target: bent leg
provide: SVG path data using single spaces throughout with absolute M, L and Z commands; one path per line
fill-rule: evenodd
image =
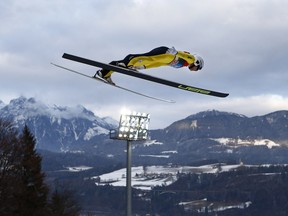
M 122 62 L 127 66 L 132 59 L 136 57 L 143 56 L 152 56 L 156 55 L 165 54 L 169 48 L 164 46 L 160 46 L 162 47 L 158 47 L 146 53 L 138 54 L 130 54 L 125 57 L 122 61 L 118 61 L 121 62 Z
M 113 71 L 105 69 L 103 69 L 101 70 L 102 76 L 103 78 L 107 78 L 111 77 L 111 76 L 113 72 Z M 119 62 L 122 62 L 122 60 L 118 61 L 113 61 L 108 64 L 110 64 L 116 66 L 117 66 Z
M 120 63 L 124 63 L 127 67 L 129 64 L 129 63 L 133 58 L 141 56 L 146 56 L 146 57 L 158 55 L 165 54 L 169 48 L 164 46 L 160 46 L 162 47 L 158 47 L 146 53 L 138 54 L 130 54 L 126 56 L 123 60 L 115 61 L 110 62 L 109 64 L 114 65 L 118 65 Z M 107 69 L 102 69 L 101 71 L 102 75 L 104 78 L 108 78 L 112 75 L 113 71 L 105 70 Z

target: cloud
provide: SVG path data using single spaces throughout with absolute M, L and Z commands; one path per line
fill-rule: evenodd
M 96 0 L 79 1 L 75 0 L 25 1 L 10 0 L 0 2 L 0 83 L 0 100 L 7 102 L 18 95 L 23 95 L 29 98 L 34 96 L 48 103 L 69 106 L 80 104 L 92 109 L 98 115 L 119 118 L 118 110 L 126 106 L 139 112 L 151 112 L 151 127 L 158 128 L 167 126 L 174 121 L 200 111 L 211 109 L 235 112 L 249 116 L 263 114 L 279 109 L 287 109 L 288 51 L 288 18 L 287 14 L 288 4 L 287 0 L 220 0 L 216 3 L 209 0 L 129 0 L 117 1 Z M 160 45 L 174 46 L 178 49 L 201 54 L 205 61 L 205 69 L 194 74 L 185 69 L 174 69 L 165 67 L 143 71 L 145 73 L 186 84 L 231 93 L 227 99 L 219 99 L 190 93 L 122 75 L 113 74 L 113 80 L 122 86 L 154 96 L 177 100 L 176 104 L 167 104 L 143 98 L 61 70 L 52 66 L 51 61 L 91 75 L 95 74 L 96 68 L 62 59 L 61 55 L 65 52 L 105 62 L 121 59 L 130 53 L 144 53 Z

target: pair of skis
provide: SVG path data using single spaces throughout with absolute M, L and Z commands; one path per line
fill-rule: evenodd
M 130 76 L 136 77 L 142 79 L 154 82 L 172 87 L 191 92 L 207 95 L 225 98 L 230 94 L 210 90 L 196 87 L 183 84 L 160 78 L 145 74 L 139 72 L 131 69 L 112 65 L 95 61 L 77 56 L 65 53 L 64 53 L 62 57 L 66 59 L 97 67 L 109 70 Z M 120 86 L 111 84 L 106 81 L 106 80 L 99 77 L 92 77 L 88 75 L 82 73 L 62 66 L 52 63 L 51 64 L 58 67 L 80 75 L 91 78 L 121 89 L 149 98 L 165 102 L 171 103 L 175 103 L 175 101 L 171 100 L 167 100 L 151 96 L 134 91 Z
M 96 76 L 90 76 L 88 75 L 75 70 L 69 69 L 71 68 L 64 67 L 60 65 L 54 63 L 50 63 L 55 66 L 63 69 L 74 73 L 79 75 L 93 79 L 117 88 L 133 93 L 138 95 L 143 96 L 148 98 L 157 100 L 169 103 L 175 103 L 175 101 L 171 100 L 161 99 L 163 98 L 158 98 L 137 92 L 132 90 L 115 84 L 115 85 L 112 84 L 108 82 L 104 79 Z

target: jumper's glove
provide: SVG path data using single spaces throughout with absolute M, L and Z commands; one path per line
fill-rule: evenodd
M 169 54 L 176 55 L 178 53 L 176 49 L 173 47 L 169 48 L 166 52 L 167 53 L 171 53 Z

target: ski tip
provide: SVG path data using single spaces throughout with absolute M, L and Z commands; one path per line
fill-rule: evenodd
M 229 93 L 223 93 L 223 98 L 227 98 L 225 97 L 229 96 Z
M 221 98 L 225 98 L 230 95 L 229 94 L 229 93 L 216 92 L 212 91 L 211 92 L 210 91 L 208 95 L 213 96 L 219 97 Z

